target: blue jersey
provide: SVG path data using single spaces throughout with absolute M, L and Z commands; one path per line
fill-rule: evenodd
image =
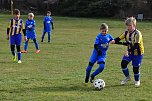
M 97 44 L 99 49 L 100 49 L 100 51 L 106 52 L 108 49 L 110 40 L 111 41 L 115 39 L 109 34 L 104 35 L 101 33 L 99 34 L 97 35 L 99 36 L 97 36 L 94 44 Z
M 30 19 L 26 20 L 26 26 L 25 24 L 26 29 L 26 33 L 27 39 L 33 39 L 31 40 L 36 39 L 35 24 L 36 26 L 35 21 L 36 20 L 28 20 Z
M 98 49 L 101 51 L 102 55 L 99 56 L 97 51 L 95 50 L 97 49 L 94 49 L 90 58 L 90 62 L 93 63 L 95 63 L 97 60 L 98 63 L 103 62 L 105 62 L 106 58 L 106 51 L 108 50 L 109 44 L 110 41 L 114 40 L 112 36 L 109 34 L 104 35 L 101 33 L 100 32 L 97 36 L 94 44 L 97 44 L 98 45 Z
M 44 28 L 45 32 L 47 32 L 51 31 L 51 24 L 53 21 L 52 22 L 52 17 L 48 16 L 45 16 L 44 19 Z
M 26 20 L 26 26 L 25 24 L 26 31 L 27 33 L 33 31 L 31 32 L 35 32 L 35 20 L 28 20 L 30 19 Z

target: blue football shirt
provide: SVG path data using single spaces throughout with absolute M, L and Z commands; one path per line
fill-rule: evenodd
M 31 31 L 35 32 L 35 27 L 36 23 L 35 25 L 35 20 L 28 20 L 30 19 L 26 20 L 26 26 L 25 24 L 26 30 L 27 32 Z
M 45 28 L 44 29 L 47 33 L 47 31 L 51 31 L 51 24 L 53 21 L 52 22 L 52 17 L 48 16 L 45 16 L 44 19 Z
M 94 44 L 97 44 L 101 52 L 102 51 L 107 51 L 109 46 L 109 42 L 115 39 L 111 36 L 111 35 L 107 33 L 108 34 L 104 35 L 101 33 L 100 32 L 97 36 Z

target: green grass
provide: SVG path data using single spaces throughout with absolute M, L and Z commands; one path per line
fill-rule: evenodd
M 152 59 L 151 36 L 152 28 L 151 30 L 152 22 L 138 22 L 138 28 L 143 34 L 144 43 L 145 49 L 145 54 L 141 70 L 141 84 L 140 88 L 135 88 L 133 82 L 133 74 L 131 64 L 129 66 L 130 72 L 132 79 L 127 85 L 123 86 L 120 85 L 120 81 L 125 78 L 124 77 L 121 71 L 120 66 L 121 59 L 126 48 L 127 47 L 115 45 L 111 45 L 108 51 L 105 70 L 101 74 L 96 77 L 101 78 L 106 82 L 106 86 L 104 90 L 100 91 L 95 91 L 91 84 L 85 85 L 84 82 L 85 73 L 85 69 L 88 64 L 89 58 L 93 49 L 93 44 L 96 36 L 99 32 L 99 27 L 102 22 L 106 22 L 109 26 L 109 33 L 115 37 L 119 36 L 124 30 L 125 26 L 123 20 L 105 19 L 74 18 L 66 17 L 53 17 L 55 28 L 52 34 L 52 41 L 49 45 L 47 42 L 47 37 L 45 37 L 45 42 L 42 44 L 40 43 L 43 25 L 42 23 L 43 19 L 43 16 L 35 16 L 36 24 L 37 38 L 41 51 L 39 54 L 36 54 L 34 45 L 32 41 L 30 41 L 27 54 L 23 54 L 22 64 L 18 64 L 11 60 L 11 55 L 9 46 L 9 42 L 6 38 L 6 29 L 9 20 L 11 16 L 5 15 L 0 15 L 0 74 L 0 100 L 3 101 L 152 101 L 152 73 L 151 75 L 152 67 Z M 99 65 L 94 65 L 93 72 L 97 67 Z M 20 17 L 26 21 L 26 16 Z M 22 48 L 23 50 L 23 43 Z

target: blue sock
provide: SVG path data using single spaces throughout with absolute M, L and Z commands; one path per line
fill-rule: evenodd
M 37 51 L 39 49 L 38 44 L 38 42 L 36 41 L 34 42 L 36 49 Z
M 101 63 L 100 65 L 99 63 L 99 66 L 96 70 L 91 76 L 95 77 L 97 75 L 103 71 L 104 67 L 105 64 Z
M 13 56 L 15 56 L 16 52 L 15 54 L 15 51 L 11 51 Z
M 122 70 L 124 74 L 126 78 L 127 77 L 129 76 L 129 70 L 127 67 L 123 69 Z
M 86 76 L 89 77 L 90 76 L 90 72 L 91 72 L 93 66 L 88 65 L 88 67 L 86 69 Z
M 18 60 L 21 60 L 21 52 L 18 52 Z
M 52 33 L 48 32 L 48 42 L 50 42 L 51 38 L 51 34 Z
M 135 81 L 139 81 L 140 79 L 140 73 L 136 74 L 134 74 L 134 77 Z
M 26 41 L 24 45 L 24 50 L 27 50 L 28 45 L 28 41 Z
M 45 34 L 47 32 L 43 32 L 42 37 L 42 42 L 44 40 Z

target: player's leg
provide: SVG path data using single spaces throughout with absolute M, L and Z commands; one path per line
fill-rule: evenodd
M 22 58 L 21 54 L 21 50 L 20 46 L 22 41 L 22 37 L 21 34 L 18 34 L 15 39 L 16 46 L 18 57 L 18 63 L 21 63 Z
M 44 36 L 45 38 L 46 31 L 43 31 L 42 36 L 41 42 L 45 41 L 44 40 Z
M 15 49 L 15 45 L 10 45 L 11 48 L 11 52 L 13 56 L 13 61 L 16 61 L 16 56 Z
M 38 42 L 37 43 L 36 38 L 34 38 L 33 41 L 35 45 L 36 51 L 36 53 L 39 53 L 40 52 Z
M 99 66 L 96 70 L 96 71 L 91 74 L 90 82 L 93 83 L 93 81 L 96 75 L 97 75 L 102 72 L 105 66 L 106 54 L 102 54 L 102 55 L 97 57 L 98 62 Z
M 18 60 L 16 58 L 15 45 L 15 37 L 14 36 L 10 36 L 10 44 L 11 52 L 13 56 L 13 61 L 14 61 Z
M 105 66 L 105 62 L 103 61 L 99 63 L 99 67 L 97 68 L 95 72 L 92 73 L 91 77 L 90 82 L 93 83 L 93 81 L 96 75 L 97 75 L 103 71 Z
M 22 50 L 22 53 L 27 53 L 28 41 L 29 43 L 29 38 L 27 38 L 27 40 L 24 45 L 24 50 Z
M 90 75 L 90 73 L 95 62 L 96 62 L 97 58 L 97 53 L 94 49 L 93 52 L 90 58 L 89 64 L 88 65 L 86 69 L 86 74 L 85 83 L 88 83 Z
M 17 50 L 18 58 L 18 63 L 21 63 L 21 54 L 20 45 L 16 46 Z
M 51 32 L 49 30 L 48 35 L 48 44 L 51 40 Z
M 129 70 L 128 67 L 127 67 L 131 60 L 131 55 L 127 56 L 124 56 L 121 62 L 121 67 L 122 71 L 125 76 L 125 79 L 122 81 L 121 82 L 122 85 L 126 84 L 126 82 L 130 80 Z
M 140 85 L 140 67 L 142 60 L 143 56 L 141 55 L 137 56 L 134 56 L 132 62 L 134 75 L 135 85 L 135 87 L 139 87 Z

